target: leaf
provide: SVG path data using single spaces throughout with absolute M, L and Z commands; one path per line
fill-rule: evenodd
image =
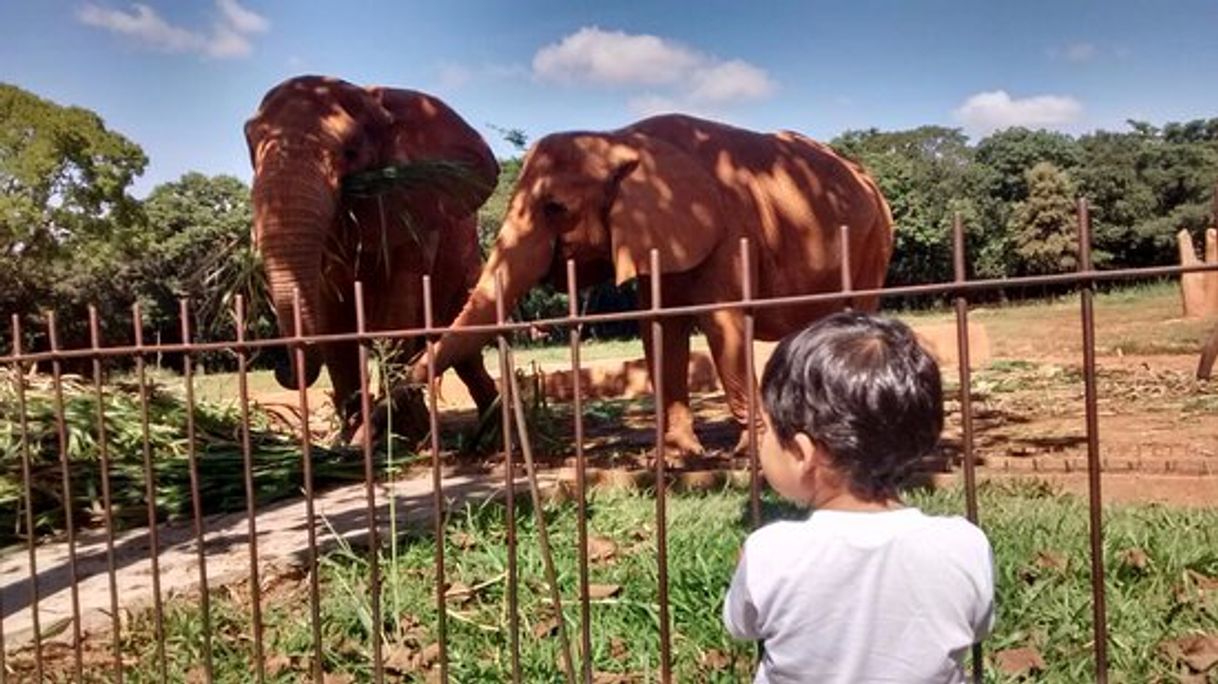
M 1195 673 L 1205 673 L 1218 664 L 1218 634 L 1188 635 L 1187 637 L 1162 642 L 1159 646 L 1159 653 L 1174 665 L 1182 663 Z
M 1006 674 L 1017 677 L 1034 676 L 1044 671 L 1046 664 L 1038 649 L 1031 647 L 1019 647 L 996 652 L 993 656 L 997 669 Z
M 589 538 L 588 543 L 588 552 L 589 562 L 595 563 L 608 562 L 612 561 L 616 556 L 618 549 L 617 543 L 612 539 L 606 537 L 594 536 Z
M 385 657 L 383 663 L 386 671 L 395 674 L 405 675 L 414 671 L 416 662 L 416 652 L 408 646 L 399 642 L 388 646 L 385 652 Z
M 265 660 L 264 667 L 266 675 L 270 677 L 274 677 L 290 669 L 291 665 L 291 658 L 282 654 L 274 654 Z
M 1135 574 L 1144 574 L 1150 566 L 1150 559 L 1144 550 L 1137 548 L 1131 548 L 1124 551 L 1120 554 L 1120 562 L 1122 568 Z
M 453 601 L 459 603 L 465 603 L 474 597 L 474 590 L 463 582 L 451 582 L 446 589 L 445 594 L 446 601 Z
M 64 632 L 72 622 L 72 618 L 64 618 L 52 623 L 43 629 L 38 638 L 42 642 L 53 638 Z
M 640 676 L 632 674 L 610 673 L 611 672 L 595 671 L 592 680 L 593 684 L 633 684 L 641 680 Z
M 559 618 L 552 616 L 535 623 L 531 631 L 535 638 L 540 639 L 546 638 L 552 636 L 557 633 L 559 626 Z
M 604 599 L 613 597 L 620 593 L 622 586 L 615 584 L 590 584 L 588 588 L 588 599 L 595 600 Z
M 723 670 L 729 667 L 732 663 L 732 659 L 729 655 L 718 649 L 712 649 L 703 653 L 700 659 L 702 666 L 711 670 Z

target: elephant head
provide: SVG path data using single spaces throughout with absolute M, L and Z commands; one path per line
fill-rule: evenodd
M 482 138 L 440 100 L 414 91 L 380 88 L 363 88 L 335 78 L 302 75 L 272 87 L 244 128 L 254 172 L 253 184 L 254 238 L 264 262 L 282 336 L 322 334 L 352 329 L 355 322 L 349 284 L 360 276 L 353 252 L 377 253 L 385 250 L 386 244 L 365 245 L 362 241 L 372 233 L 381 241 L 403 239 L 404 232 L 385 226 L 383 205 L 379 223 L 370 200 L 350 199 L 343 191 L 344 180 L 359 172 L 423 160 L 444 160 L 466 165 L 478 189 L 468 193 L 443 195 L 422 190 L 408 195 L 410 213 L 424 227 L 443 224 L 443 217 L 467 216 L 489 196 L 498 174 L 498 165 Z M 307 348 L 305 386 L 316 380 L 323 359 L 316 347 Z M 417 236 L 424 273 L 441 237 L 432 234 L 420 241 Z M 275 375 L 285 387 L 298 388 L 298 379 L 290 368 L 280 368 Z M 300 294 L 301 330 L 294 325 L 293 292 Z M 421 293 L 395 292 L 394 296 L 421 301 Z M 341 313 L 334 312 L 334 300 L 347 304 Z M 365 222 L 360 214 L 374 217 Z
M 699 265 L 721 242 L 722 197 L 710 173 L 685 152 L 660 138 L 625 129 L 608 133 L 560 133 L 541 138 L 527 154 L 501 230 L 479 280 L 452 328 L 493 323 L 496 317 L 496 277 L 501 278 L 503 299 L 509 312 L 522 295 L 543 280 L 565 287 L 566 260 L 574 260 L 579 284 L 591 285 L 613 276 L 618 284 L 650 272 L 649 254 L 652 247 L 659 251 L 661 268 L 665 273 L 686 271 Z M 447 336 L 437 348 L 437 368 L 443 368 L 476 352 L 491 335 L 465 334 Z

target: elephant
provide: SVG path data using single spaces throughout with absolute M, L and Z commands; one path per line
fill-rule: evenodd
M 384 87 L 363 87 L 332 77 L 305 75 L 287 79 L 269 90 L 244 128 L 252 166 L 253 237 L 263 262 L 280 332 L 283 336 L 345 333 L 357 330 L 354 282 L 363 282 L 367 331 L 384 331 L 424 327 L 422 275 L 431 275 L 435 323 L 446 326 L 460 309 L 481 272 L 482 259 L 477 240 L 476 211 L 495 189 L 499 165 L 484 139 L 446 103 L 424 92 Z M 293 363 L 276 368 L 276 379 L 287 389 L 313 385 L 324 363 L 332 380 L 334 406 L 343 426 L 339 439 L 356 441 L 373 437 L 360 422 L 359 346 L 353 341 L 306 346 L 304 378 L 298 378 Z M 461 183 L 392 183 L 378 192 L 351 193 L 343 184 L 363 173 L 448 164 L 459 171 Z M 472 355 L 452 364 L 481 410 L 491 405 L 498 393 L 479 356 Z M 412 355 L 422 343 L 412 337 L 401 353 Z M 299 291 L 300 329 L 294 323 L 294 293 Z M 389 393 L 395 401 L 410 394 L 395 390 Z
M 587 286 L 613 278 L 618 285 L 637 277 L 641 308 L 650 307 L 651 278 L 659 277 L 663 307 L 739 301 L 744 293 L 740 238 L 751 241 L 752 297 L 769 298 L 840 290 L 843 241 L 840 226 L 848 225 L 850 278 L 856 291 L 883 287 L 894 243 L 892 213 L 878 186 L 862 167 L 834 153 L 830 148 L 795 132 L 762 133 L 677 113 L 648 117 L 616 130 L 559 132 L 542 137 L 527 153 L 501 229 L 477 283 L 449 331 L 436 343 L 436 369 L 478 354 L 489 335 L 453 334 L 452 329 L 495 322 L 495 273 L 501 273 L 502 296 L 509 307 L 543 278 L 565 288 L 567 259 L 574 261 L 578 285 Z M 697 315 L 662 318 L 663 394 L 665 447 L 687 457 L 705 452 L 695 430 L 688 389 L 689 335 L 694 324 L 705 334 L 721 385 L 740 433 L 737 450 L 748 448 L 748 392 L 756 392 L 756 378 L 746 378 L 744 311 L 721 309 Z M 754 311 L 755 339 L 775 340 L 846 305 L 842 302 L 816 302 Z M 851 305 L 866 312 L 878 309 L 878 295 L 855 296 Z M 644 349 L 654 386 L 655 372 L 651 334 L 643 334 Z M 659 273 L 651 273 L 649 251 L 659 252 Z M 415 366 L 411 375 L 422 378 L 422 368 Z

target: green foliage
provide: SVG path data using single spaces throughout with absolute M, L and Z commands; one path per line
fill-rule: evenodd
M 123 311 L 133 298 L 129 285 L 130 245 L 143 220 L 140 204 L 126 193 L 133 179 L 143 172 L 147 159 L 139 146 L 107 128 L 99 116 L 83 108 L 61 106 L 11 85 L 0 84 L 0 311 L 20 313 L 33 330 L 38 311 L 56 308 L 62 315 L 64 340 L 88 340 L 84 304 L 93 301 L 104 302 L 107 312 Z
M 251 336 L 266 337 L 274 332 L 274 316 L 263 271 L 251 237 L 252 213 L 247 185 L 232 176 L 209 177 L 198 173 L 187 173 L 177 181 L 158 185 L 143 203 L 148 225 L 140 237 L 139 295 L 144 307 L 144 323 L 167 340 L 180 340 L 179 299 L 190 300 L 192 340 L 203 342 L 233 339 L 235 322 L 232 315 L 235 294 L 245 297 L 247 327 Z M 211 353 L 204 359 L 209 368 L 231 364 L 230 356 Z
M 1014 241 L 1015 252 L 1020 258 L 1020 275 L 1040 275 L 1077 269 L 1078 244 L 1074 201 L 1075 189 L 1070 177 L 1049 162 L 1040 162 L 1026 172 L 1027 198 L 1014 205 L 1009 229 Z
M 952 215 L 954 211 L 972 211 L 967 202 L 968 172 L 972 163 L 973 151 L 967 145 L 967 139 L 959 130 L 933 126 L 925 126 L 913 130 L 896 132 L 851 131 L 832 141 L 832 146 L 847 156 L 859 161 L 872 173 L 889 203 L 898 229 L 888 283 L 895 285 L 949 280 L 952 276 L 951 240 Z

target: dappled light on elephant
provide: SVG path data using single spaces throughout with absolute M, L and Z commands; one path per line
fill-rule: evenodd
M 481 277 L 452 328 L 494 322 L 496 272 L 502 275 L 504 303 L 509 311 L 530 287 L 560 272 L 558 259 L 573 259 L 580 274 L 591 265 L 611 264 L 615 283 L 659 277 L 663 307 L 740 300 L 743 294 L 740 240 L 747 237 L 755 254 L 753 297 L 776 297 L 835 291 L 841 286 L 841 225 L 850 226 L 850 280 L 859 291 L 882 287 L 893 246 L 893 227 L 889 208 L 873 180 L 859 167 L 796 133 L 764 134 L 682 115 L 652 117 L 615 131 L 554 133 L 541 139 L 527 153 L 505 222 Z M 687 366 L 690 330 L 695 323 L 706 333 L 718 374 L 739 427 L 747 426 L 748 393 L 755 391 L 755 379 L 746 377 L 744 319 L 742 312 L 722 310 L 693 317 L 664 318 L 663 384 L 667 443 L 683 454 L 702 452 L 689 408 Z M 824 302 L 791 307 L 758 309 L 755 314 L 756 337 L 770 341 L 843 306 Z M 448 333 L 435 347 L 438 370 L 476 354 L 492 334 Z M 854 307 L 873 310 L 879 301 L 872 296 L 855 298 Z M 652 273 L 650 251 L 658 251 L 660 273 Z M 645 333 L 645 351 L 652 368 L 651 342 Z M 411 374 L 418 380 L 427 371 L 418 364 Z M 638 305 L 649 308 L 648 293 Z M 640 295 L 651 291 L 641 283 Z

